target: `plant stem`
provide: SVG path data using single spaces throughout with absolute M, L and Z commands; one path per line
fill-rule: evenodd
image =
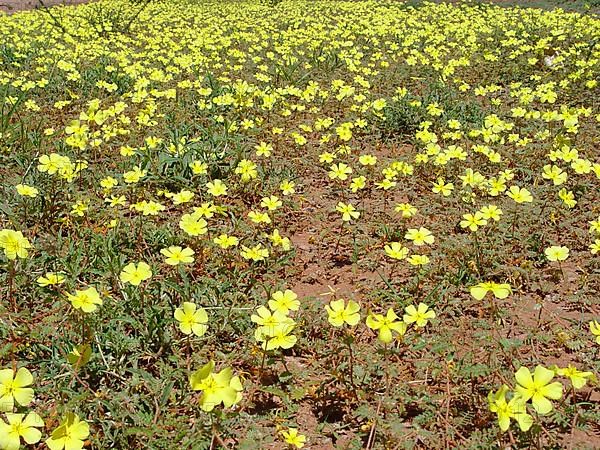
M 9 286 L 8 293 L 9 301 L 12 305 L 14 312 L 17 312 L 17 306 L 16 301 L 14 297 L 14 291 L 13 293 L 14 287 L 15 265 L 15 260 L 10 260 L 8 264 L 9 268 L 8 275 L 8 280 Z
M 334 250 L 334 254 L 336 254 L 341 240 L 344 223 L 344 221 L 342 221 L 338 232 L 338 237 Z
M 350 383 L 353 389 L 354 387 L 355 389 L 354 378 L 354 371 L 353 367 L 354 363 L 354 357 L 351 343 L 352 337 L 351 335 L 347 333 L 346 335 L 346 339 L 345 340 L 348 347 L 349 353 L 349 369 Z
M 482 269 L 479 241 L 478 239 L 477 232 L 474 232 L 475 253 L 476 258 L 476 262 L 478 273 L 481 273 Z

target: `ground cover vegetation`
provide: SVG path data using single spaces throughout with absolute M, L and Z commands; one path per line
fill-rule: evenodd
M 151 449 L 264 448 L 594 448 L 600 440 L 600 397 L 596 375 L 600 369 L 600 134 L 599 130 L 600 20 L 589 11 L 572 12 L 462 3 L 343 2 L 333 1 L 231 2 L 103 0 L 85 5 L 0 15 L 0 449 L 147 448 Z

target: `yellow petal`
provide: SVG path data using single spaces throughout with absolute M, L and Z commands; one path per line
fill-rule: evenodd
M 481 300 L 484 298 L 488 291 L 488 289 L 479 285 L 477 285 L 470 288 L 470 294 L 477 300 Z
M 548 384 L 554 377 L 554 371 L 548 369 L 540 365 L 537 365 L 534 372 L 534 381 L 537 386 L 544 386 Z
M 27 406 L 32 402 L 34 394 L 34 390 L 30 388 L 18 388 L 14 390 L 13 395 L 17 403 L 23 406 Z
M 519 368 L 515 374 L 515 378 L 518 383 L 523 387 L 527 389 L 533 386 L 533 380 L 530 371 L 524 366 Z
M 21 367 L 17 372 L 16 376 L 14 380 L 14 386 L 19 387 L 23 387 L 31 385 L 33 382 L 33 377 L 29 370 L 25 367 Z

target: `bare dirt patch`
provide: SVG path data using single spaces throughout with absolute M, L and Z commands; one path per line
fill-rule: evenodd
M 41 7 L 41 6 L 38 0 L 0 0 L 0 11 L 11 13 L 17 12 L 19 11 L 35 9 Z M 75 5 L 87 3 L 91 0 L 44 0 L 43 2 L 45 6 L 68 5 Z

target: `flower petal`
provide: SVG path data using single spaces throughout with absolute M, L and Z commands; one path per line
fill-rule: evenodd
M 537 365 L 534 372 L 534 381 L 537 386 L 544 386 L 548 384 L 553 378 L 555 374 L 554 371 L 548 369 L 540 365 Z
M 484 287 L 477 285 L 470 288 L 470 294 L 477 300 L 481 300 L 484 298 L 488 291 L 488 289 Z
M 14 406 L 14 399 L 12 395 L 5 395 L 0 397 L 0 412 L 8 412 L 13 410 Z
M 31 385 L 33 382 L 33 377 L 31 373 L 27 368 L 23 367 L 21 367 L 17 372 L 16 376 L 14 380 L 14 386 L 19 387 L 23 387 Z
M 35 412 L 30 412 L 27 416 L 23 422 L 23 424 L 29 427 L 44 427 L 44 422 L 42 418 Z
M 26 428 L 22 428 L 20 433 L 24 440 L 29 444 L 33 444 L 39 442 L 42 436 L 42 432 L 33 427 L 28 427 Z
M 530 372 L 528 368 L 527 368 L 523 366 L 519 368 L 515 374 L 515 378 L 518 383 L 523 387 L 527 389 L 529 389 L 533 384 L 533 380 Z
M 185 315 L 189 317 L 193 316 L 193 315 L 197 308 L 195 304 L 190 302 L 184 302 L 183 305 L 183 311 Z
M 562 397 L 563 385 L 559 382 L 555 382 L 545 386 L 545 387 L 541 389 L 541 394 L 551 399 L 556 400 L 560 399 Z
M 384 343 L 388 343 L 392 341 L 393 338 L 392 333 L 389 327 L 383 327 L 379 330 L 379 334 L 378 336 L 380 340 Z
M 552 409 L 552 403 L 545 397 L 541 393 L 537 393 L 532 396 L 532 404 L 535 410 L 541 415 L 549 413 Z
M 32 402 L 34 394 L 34 390 L 31 388 L 16 388 L 13 393 L 14 399 L 15 397 L 16 402 L 23 406 L 27 406 Z

